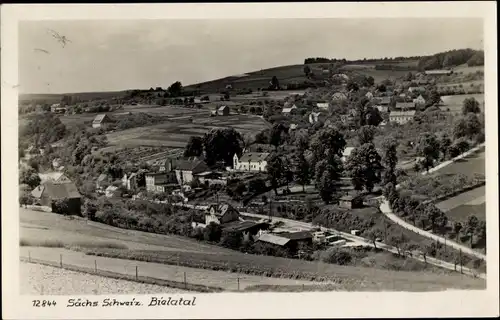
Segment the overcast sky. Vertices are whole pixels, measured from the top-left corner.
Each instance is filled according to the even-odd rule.
[[[277,19],[255,20],[193,20],[57,21],[23,22],[19,24],[19,80],[21,93],[55,93],[122,90],[136,88],[167,87],[178,79],[185,85],[276,66],[302,63],[306,57],[344,58],[348,59],[424,55],[452,49],[469,48],[482,49],[483,29],[481,19]],[[50,34],[46,29],[52,29],[72,40],[64,48]],[[36,49],[43,49],[50,53],[45,53]]]

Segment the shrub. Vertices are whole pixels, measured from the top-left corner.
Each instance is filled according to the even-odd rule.
[[[351,263],[352,261],[352,257],[350,253],[342,249],[341,249],[333,247],[325,251],[320,255],[322,261],[328,263],[336,264],[341,265],[347,265]]]

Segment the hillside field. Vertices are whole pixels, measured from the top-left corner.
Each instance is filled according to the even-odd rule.
[[[169,121],[161,124],[151,126],[135,128],[114,132],[107,135],[108,141],[110,145],[116,145],[133,147],[134,146],[158,146],[176,148],[183,148],[187,143],[191,136],[202,136],[211,129],[226,128],[233,128],[242,134],[255,134],[267,127],[266,122],[257,116],[239,115],[235,115],[211,117],[206,112],[193,117],[192,122],[183,115],[183,117],[173,118]]]

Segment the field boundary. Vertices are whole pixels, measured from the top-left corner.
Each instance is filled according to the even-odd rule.
[[[30,263],[43,265],[53,267],[64,269],[76,272],[80,272],[120,280],[125,280],[139,283],[143,283],[168,287],[198,292],[208,293],[221,292],[226,291],[222,288],[218,287],[207,286],[185,282],[176,281],[156,278],[143,276],[138,276],[136,277],[125,274],[115,272],[100,270],[94,270],[89,268],[67,264],[60,265],[54,262],[45,260],[21,257],[20,256],[20,261]]]
[[[486,181],[482,181],[471,186],[465,187],[459,190],[440,196],[430,200],[429,202],[434,203],[444,201],[459,195],[468,191],[474,190],[475,189],[486,185]]]

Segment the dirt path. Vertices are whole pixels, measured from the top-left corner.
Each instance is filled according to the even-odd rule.
[[[20,247],[20,257],[27,259],[38,259],[54,263],[59,265],[62,254],[63,267],[66,264],[86,268],[93,270],[96,264],[99,270],[123,274],[130,276],[135,276],[137,267],[139,276],[144,276],[154,278],[180,282],[184,282],[184,273],[188,283],[213,287],[218,287],[229,291],[238,290],[238,281],[240,290],[242,290],[248,287],[261,284],[274,285],[308,285],[319,284],[314,282],[288,279],[273,278],[234,273],[193,268],[145,262],[86,255],[83,253],[60,248],[30,247]]]

